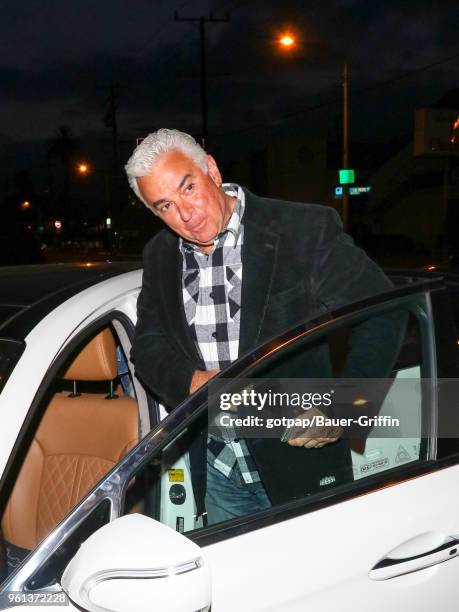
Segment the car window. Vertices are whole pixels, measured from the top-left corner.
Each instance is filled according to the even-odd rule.
[[[84,496],[139,440],[139,413],[125,351],[113,326],[107,324],[85,337],[66,357],[59,370],[46,387],[44,398],[37,408],[37,415],[41,415],[29,446],[24,451],[24,460],[15,480],[1,520],[2,547],[6,550],[8,570],[9,575],[21,562],[55,527],[62,519]]]
[[[134,502],[149,508],[147,514],[182,532],[187,532],[216,523],[200,507],[200,492],[212,476],[208,469],[197,473],[193,463],[197,447],[206,435],[208,421],[207,460],[212,469],[222,473],[229,487],[232,473],[237,472],[236,484],[258,475],[250,484],[260,481],[269,502],[265,508],[293,503],[304,503],[321,498],[332,500],[344,490],[352,490],[373,479],[376,487],[391,480],[397,472],[426,462],[431,455],[430,434],[433,414],[432,377],[434,369],[427,300],[422,295],[404,299],[368,314],[336,321],[314,332],[313,336],[300,335],[298,340],[273,342],[272,350],[245,371],[243,378],[219,380],[209,386],[208,413],[183,430],[160,455],[142,469],[137,493],[126,502],[125,512],[132,511]],[[335,441],[316,449],[290,445],[286,440],[300,438],[304,430],[284,419],[267,428],[267,418],[292,417],[297,420],[316,408],[323,414],[323,429],[313,434],[315,439],[337,437]],[[267,399],[271,405],[276,397],[291,401],[290,413],[273,404],[267,412]],[[265,417],[262,430],[254,420],[238,424],[235,420],[261,414]],[[261,411],[259,400],[240,409],[244,391],[246,398],[265,397],[265,403]],[[241,440],[248,449],[248,460],[235,460],[241,452]],[[329,411],[332,393],[341,394],[333,410]],[[319,404],[311,404],[311,389],[321,396]],[[214,421],[218,413],[225,415],[225,423]],[[348,419],[348,425],[341,427],[336,418]],[[221,407],[222,395],[230,406]],[[215,408],[215,397],[220,400],[220,410]],[[228,446],[232,446],[232,455],[227,454]]]

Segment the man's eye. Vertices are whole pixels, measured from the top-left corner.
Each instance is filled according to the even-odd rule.
[[[190,193],[194,191],[195,184],[193,183],[189,183],[185,188],[185,193]]]
[[[167,202],[163,204],[159,207],[160,212],[163,213],[167,211],[170,207],[172,204],[172,202]]]

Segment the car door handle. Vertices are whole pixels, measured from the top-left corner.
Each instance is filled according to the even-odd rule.
[[[369,572],[369,578],[376,580],[385,580],[416,571],[444,562],[459,555],[459,535],[454,536],[449,536],[444,543],[430,550],[412,556],[402,557],[392,557],[388,556],[380,560]]]

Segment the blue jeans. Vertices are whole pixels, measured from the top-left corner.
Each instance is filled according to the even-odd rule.
[[[234,467],[229,478],[224,475],[208,463],[207,468],[207,489],[205,501],[208,523],[210,525],[263,510],[272,507],[262,482],[246,484],[243,479],[237,463]]]

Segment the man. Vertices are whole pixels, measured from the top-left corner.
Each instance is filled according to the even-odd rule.
[[[314,313],[320,313],[390,288],[390,283],[377,266],[344,234],[337,214],[332,208],[259,198],[237,185],[223,183],[217,164],[189,135],[173,130],[161,129],[147,137],[136,149],[126,166],[129,183],[138,197],[168,226],[145,246],[143,284],[138,303],[138,319],[132,353],[137,375],[167,407],[173,408],[241,354]],[[205,437],[200,433],[191,452],[193,484],[199,512],[202,506],[207,471],[206,509],[211,523],[269,507],[272,501],[279,501],[274,491],[267,495],[258,463],[254,459],[257,449],[246,440],[225,441],[213,435],[207,441],[207,469],[204,463]],[[381,346],[384,338],[391,337],[389,352],[397,345],[399,326],[389,322],[385,325],[362,325],[353,334],[353,345],[373,347],[373,359],[368,359],[368,351],[356,351],[347,368],[346,376],[381,376]],[[294,447],[316,448],[314,461],[333,456],[334,461],[349,462],[349,450],[344,441],[322,435],[312,439],[302,435],[281,446],[304,457],[312,451]]]

